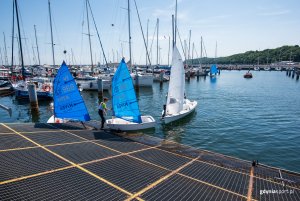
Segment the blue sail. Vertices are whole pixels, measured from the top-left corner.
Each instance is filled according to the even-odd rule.
[[[216,64],[215,64],[211,66],[210,69],[210,74],[217,74],[218,72],[218,70]]]
[[[142,122],[139,108],[136,96],[133,85],[132,79],[124,59],[122,59],[122,60],[117,69],[117,70],[114,75],[112,82],[112,102],[114,114],[116,117],[124,119],[131,122],[140,123]]]
[[[58,118],[65,119],[75,120],[80,121],[89,121],[90,117],[84,102],[78,89],[75,81],[73,77],[69,71],[67,65],[63,62],[54,80],[54,85],[53,83],[54,90],[53,94],[54,102],[54,116]]]

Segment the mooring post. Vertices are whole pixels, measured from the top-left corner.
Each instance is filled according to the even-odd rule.
[[[137,73],[135,75],[135,88],[137,92],[139,89],[139,77]]]
[[[32,109],[38,110],[38,101],[36,89],[36,85],[33,83],[29,83],[28,86],[28,91],[30,103]]]
[[[288,76],[288,74],[289,70],[287,68],[286,70],[286,76]]]
[[[299,80],[299,73],[300,75],[299,71],[296,76],[296,80]]]
[[[187,77],[189,81],[190,79],[190,70],[187,71]]]
[[[164,83],[163,82],[164,71],[163,73],[161,70],[160,74],[160,78],[159,76],[160,80],[160,84]]]
[[[218,73],[220,76],[220,71],[221,71],[219,68]]]
[[[101,78],[98,78],[97,80],[98,94],[98,98],[102,99],[103,95],[103,82]]]
[[[295,74],[295,70],[294,68],[292,75],[292,80],[294,78]]]

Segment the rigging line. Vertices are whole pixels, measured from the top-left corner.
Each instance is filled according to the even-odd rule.
[[[13,73],[14,56],[14,35],[15,21],[14,23],[15,19],[15,8],[14,10],[15,5],[15,1],[13,1],[13,12],[12,27],[12,44],[11,59],[11,73]]]
[[[152,38],[151,45],[150,45],[151,59],[152,57],[152,48],[155,36],[158,24],[157,25],[157,21],[156,24]]]
[[[151,63],[149,55],[147,48],[147,46],[143,30],[140,18],[139,12],[137,7],[136,0],[134,0],[136,10],[138,17],[141,30],[142,34],[145,47],[146,51],[146,52],[150,66],[151,66]]]
[[[20,21],[22,30],[21,30],[23,33],[24,39],[25,41],[26,55],[29,61],[29,64],[32,64],[31,56],[29,52],[30,52],[29,50],[29,46],[27,41],[28,39],[25,32],[23,20],[21,19],[23,19],[22,15],[20,11],[20,7],[18,5],[17,7],[20,18]],[[21,39],[19,40],[22,40],[22,36]],[[25,57],[24,55],[23,58]]]
[[[97,34],[100,44],[102,52],[103,52],[103,56],[105,60],[106,66],[107,68],[108,66],[108,65],[106,57],[102,43],[100,37],[98,29],[95,21],[93,13],[91,7],[89,0],[87,0],[91,13],[94,24]]]
[[[184,57],[184,60],[186,60],[186,55],[183,45],[180,35],[178,28],[178,26],[176,26],[176,31],[174,31],[178,33],[178,35],[182,49]],[[176,44],[176,43],[175,42],[175,44]]]
[[[3,65],[3,60],[2,56],[1,45],[0,48],[0,57],[1,65]]]
[[[80,56],[80,66],[82,66],[82,62],[83,46],[83,33],[82,35],[84,28],[84,24],[85,8],[84,10],[85,4],[85,0],[81,1],[83,2],[83,7],[82,5],[83,10],[82,15],[81,30],[81,35],[80,33],[81,37],[81,41]]]

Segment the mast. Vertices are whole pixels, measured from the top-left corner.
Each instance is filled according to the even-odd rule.
[[[87,20],[88,31],[89,43],[90,50],[91,64],[91,69],[92,73],[94,72],[93,69],[94,71],[93,62],[92,53],[91,40],[90,29],[89,22],[88,7],[88,0],[86,0],[86,6]]]
[[[215,54],[215,63],[218,63],[216,62],[217,58],[217,41],[216,41]]]
[[[3,31],[4,41],[4,55],[5,61],[5,65],[8,65],[8,61],[7,52],[6,41],[5,34]]]
[[[14,56],[14,22],[15,14],[14,16],[15,11],[14,13],[15,2],[13,0],[13,15],[12,30],[12,46],[11,61],[11,73],[13,73]]]
[[[132,55],[130,54],[132,54],[131,50],[132,52],[131,47],[131,33],[130,18],[130,0],[128,0],[128,23],[129,39],[129,66],[131,73],[132,71]]]
[[[168,66],[169,66],[170,52],[170,37],[169,35],[169,40],[168,53]]]
[[[176,42],[177,28],[177,0],[176,0],[175,9],[175,13],[174,28],[174,43],[176,46]]]
[[[15,0],[15,8],[17,20],[18,34],[19,41],[20,51],[21,59],[22,73],[22,77],[24,81],[25,79],[25,71],[23,57],[22,44],[20,31],[19,20],[18,9],[17,0]]]
[[[149,22],[149,18],[147,21],[147,34],[146,47],[146,66],[148,66],[148,57],[147,59],[148,53],[148,34]]]
[[[190,59],[190,55],[191,41],[191,29],[189,32],[189,41],[188,54],[188,62]],[[189,61],[189,63],[190,63],[190,62]]]
[[[106,67],[108,67],[108,65],[106,57],[102,43],[100,37],[99,33],[94,17],[91,6],[89,0],[87,0],[91,13],[93,21],[97,34],[98,38],[101,48],[105,62]],[[92,50],[91,47],[91,41],[90,44],[90,51]],[[100,62],[101,54],[100,56],[99,60]],[[96,60],[95,58],[95,62],[96,64]],[[88,23],[89,25],[89,20]],[[93,65],[93,60],[92,63]]]
[[[55,67],[55,63],[54,50],[53,35],[52,26],[52,22],[51,11],[50,0],[48,0],[48,4],[49,12],[50,23],[51,37],[52,51],[52,57],[53,63],[53,67]]]
[[[172,47],[174,47],[175,43],[175,33],[174,32],[175,28],[174,25],[175,27],[174,19],[174,15],[172,15]]]
[[[36,29],[36,25],[34,25],[35,35],[36,44],[38,59],[38,64],[41,65],[40,62],[39,50],[38,45],[37,38]]]
[[[200,59],[200,68],[202,68],[202,63],[203,49],[203,39],[201,35],[201,46]]]
[[[158,37],[159,29],[159,20],[157,17],[157,67],[159,64],[159,37],[158,39],[159,35]]]
[[[3,60],[1,48],[0,46],[0,55],[1,61],[1,65],[3,65]]]
[[[193,65],[194,51],[194,49],[195,47],[193,42],[192,47],[192,51],[191,64]]]

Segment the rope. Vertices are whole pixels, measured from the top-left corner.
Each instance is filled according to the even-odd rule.
[[[11,92],[6,94],[1,94],[0,97],[2,97],[10,95],[16,92],[14,91]]]

